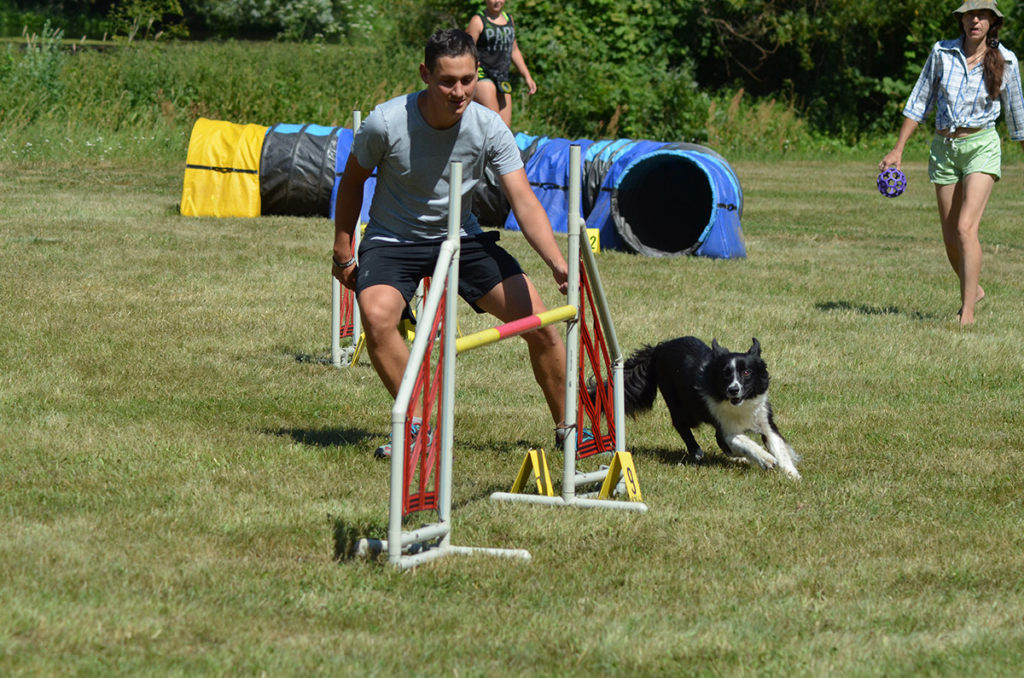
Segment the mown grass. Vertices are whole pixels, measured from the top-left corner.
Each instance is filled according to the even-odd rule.
[[[319,218],[187,219],[177,215],[181,165],[121,157],[76,164],[44,158],[0,160],[0,257],[0,517],[0,674],[301,675],[703,675],[1006,676],[1024,664],[1024,605],[1021,431],[1024,252],[1019,241],[1024,165],[1008,163],[983,224],[985,298],[973,330],[956,328],[956,281],[945,260],[923,163],[910,163],[908,194],[890,201],[874,192],[871,162],[734,162],[744,187],[747,260],[655,259],[605,251],[598,260],[624,347],[689,333],[742,350],[757,335],[771,364],[777,421],[803,458],[801,483],[729,463],[714,451],[701,466],[678,466],[682,446],[661,405],[628,428],[648,515],[493,504],[486,496],[510,485],[528,446],[551,445],[551,426],[520,341],[474,351],[458,361],[454,543],[530,549],[528,564],[456,556],[401,574],[378,564],[336,558],[349,535],[384,531],[388,467],[370,457],[388,427],[390,401],[366,362],[342,371],[327,366],[330,223]],[[558,302],[546,272],[517,233],[501,238],[538,282],[549,305]],[[464,333],[488,324],[463,308],[459,320]],[[697,436],[712,451],[714,438],[705,428]]]

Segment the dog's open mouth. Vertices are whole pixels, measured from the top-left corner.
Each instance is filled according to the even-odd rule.
[[[745,400],[742,398],[738,397],[736,398],[731,398],[730,401],[734,406],[739,406]]]

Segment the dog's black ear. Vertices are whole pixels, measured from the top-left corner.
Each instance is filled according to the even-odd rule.
[[[718,343],[716,338],[713,338],[712,343],[712,351],[713,355],[726,354],[728,351],[725,349]]]
[[[760,344],[757,338],[753,336],[752,341],[752,345],[748,353],[756,356],[760,357],[761,353],[761,349]]]

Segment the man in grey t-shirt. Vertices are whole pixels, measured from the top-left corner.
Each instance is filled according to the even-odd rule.
[[[548,217],[529,184],[513,135],[498,115],[472,100],[478,77],[475,43],[466,32],[450,29],[436,32],[427,43],[420,75],[427,89],[389,101],[375,108],[354,137],[351,153],[338,187],[332,273],[341,283],[357,293],[370,361],[393,398],[397,393],[410,352],[397,328],[402,314],[420,279],[431,274],[448,227],[449,162],[459,160],[464,166],[462,190],[462,243],[460,257],[460,295],[476,308],[507,322],[546,310],[537,290],[512,257],[496,244],[497,232],[483,233],[471,211],[471,196],[487,165],[495,171],[527,241],[549,267],[562,294],[567,291],[568,267],[554,237]],[[557,328],[550,326],[522,335],[528,346],[532,368],[558,429],[564,426],[565,349]],[[351,239],[362,207],[363,185],[376,168],[377,176],[369,222],[356,265]],[[390,455],[390,443],[378,448],[378,456]]]

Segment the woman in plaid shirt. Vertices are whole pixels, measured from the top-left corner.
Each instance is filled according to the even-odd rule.
[[[979,283],[982,255],[978,234],[981,219],[994,185],[1001,173],[1001,145],[994,125],[1002,111],[1012,140],[1019,141],[1024,150],[1024,105],[1018,61],[1015,55],[999,43],[998,34],[1004,19],[994,0],[967,0],[954,11],[962,33],[957,39],[940,41],[934,45],[903,112],[904,118],[896,145],[879,163],[880,170],[890,167],[901,168],[903,150],[912,133],[931,111],[935,111],[936,134],[932,141],[929,162],[929,178],[935,186],[945,248],[950,262],[960,281],[961,306],[957,314],[960,326],[972,325],[975,319],[975,304],[986,295]]]

